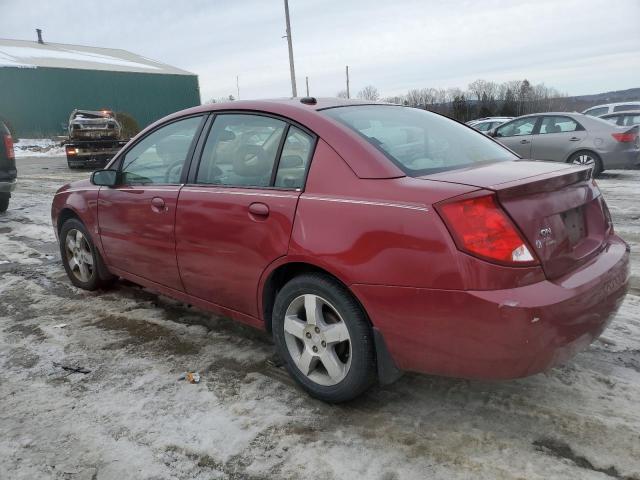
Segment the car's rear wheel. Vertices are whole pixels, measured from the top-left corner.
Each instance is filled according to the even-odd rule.
[[[6,212],[8,208],[11,194],[7,193],[0,193],[0,213]]]
[[[59,237],[60,241],[60,251],[64,267],[69,278],[74,285],[85,290],[94,290],[108,286],[115,278],[107,270],[100,254],[93,243],[83,223],[73,218],[66,220],[61,229]]]
[[[347,402],[361,394],[375,382],[375,356],[372,332],[367,319],[359,304],[344,287],[327,275],[314,273],[301,275],[291,280],[281,289],[276,298],[272,320],[273,334],[277,350],[291,376],[312,396],[331,403]]]
[[[603,172],[603,167],[602,162],[600,158],[596,153],[586,150],[580,151],[573,153],[568,160],[568,163],[571,163],[575,165],[586,166],[592,167],[592,175],[594,178],[599,176]]]

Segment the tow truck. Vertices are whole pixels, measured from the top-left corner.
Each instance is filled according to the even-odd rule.
[[[109,110],[101,110],[97,111],[74,109],[69,118],[68,129],[68,137],[64,145],[69,168],[73,169],[77,168],[102,167],[127,143],[128,139],[122,139],[122,129],[113,112]]]

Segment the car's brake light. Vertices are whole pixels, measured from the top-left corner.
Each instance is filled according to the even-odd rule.
[[[625,133],[614,133],[612,134],[613,138],[619,142],[630,143],[635,142],[639,134],[631,132],[627,132]]]
[[[11,135],[4,135],[4,144],[7,156],[9,159],[14,160],[15,158],[15,154],[13,142]]]
[[[470,254],[488,260],[510,265],[531,265],[539,263],[516,227],[500,206],[493,194],[489,194],[436,205],[437,209],[447,225],[458,248]]]
[[[78,153],[78,149],[76,147],[70,146],[66,146],[65,149],[66,155],[71,156],[73,156],[77,154]]]

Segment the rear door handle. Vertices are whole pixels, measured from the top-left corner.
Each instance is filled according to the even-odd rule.
[[[166,204],[164,200],[162,198],[158,197],[154,197],[151,201],[151,210],[157,213],[161,213],[167,210]]]
[[[526,144],[530,143],[530,141],[525,139],[524,139],[519,142],[522,144]]]
[[[250,204],[248,208],[250,213],[257,216],[264,217],[268,216],[270,211],[268,206],[266,204],[259,202],[255,202]]]
[[[573,141],[579,141],[582,139],[578,137],[572,137],[568,140]]]

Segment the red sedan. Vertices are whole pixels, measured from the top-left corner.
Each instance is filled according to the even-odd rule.
[[[604,330],[626,293],[629,273],[629,247],[614,231],[607,206],[588,168],[553,162],[528,162],[479,132],[442,116],[408,107],[326,99],[307,98],[206,105],[175,113],[148,127],[119,152],[105,169],[93,173],[90,181],[74,182],[59,189],[53,202],[52,215],[65,268],[73,285],[90,290],[102,288],[119,276],[183,301],[271,332],[277,349],[291,375],[313,396],[332,402],[348,401],[377,381],[388,384],[405,371],[479,379],[509,379],[544,371],[586,348]]]

